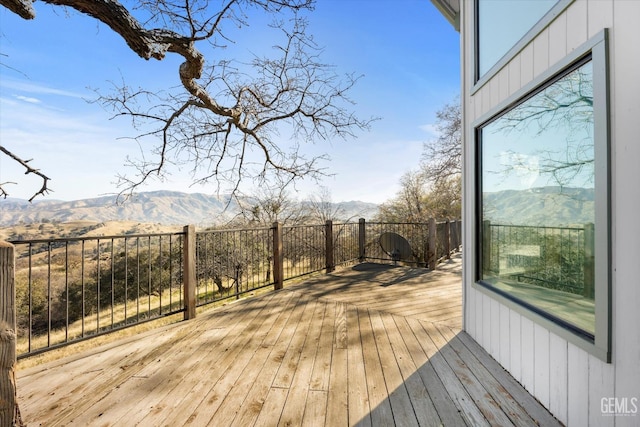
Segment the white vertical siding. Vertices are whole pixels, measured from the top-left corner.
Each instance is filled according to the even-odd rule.
[[[525,317],[521,317],[521,383],[530,393],[534,394],[534,323],[529,319]]]
[[[485,295],[474,291],[476,298],[476,302],[475,307],[477,311],[474,313],[476,320],[476,340],[485,348],[483,337],[483,323],[482,319],[483,313],[483,303]]]
[[[605,427],[614,426],[614,422],[615,418],[611,416],[603,416],[601,408],[601,399],[606,398],[615,397],[614,380],[614,369],[612,364],[604,363],[592,355],[588,355],[589,367],[589,386],[588,390],[589,400],[589,406],[588,411],[589,415],[590,425],[596,425],[599,427]],[[640,419],[636,418],[636,425],[640,424]],[[639,413],[636,417],[640,417]]]
[[[490,302],[491,311],[490,316],[490,353],[496,360],[500,360],[500,330],[501,332],[500,323],[500,303],[494,299],[489,298]]]
[[[510,369],[511,360],[510,353],[511,347],[508,343],[510,338],[510,309],[502,304],[498,304],[500,312],[499,315],[499,323],[500,327],[499,332],[499,336],[504,343],[505,344],[501,343],[499,347],[499,355],[498,359],[506,370]]]
[[[491,342],[491,304],[492,298],[491,298],[484,294],[482,294],[482,326],[483,330],[482,335],[482,339],[481,343],[484,348],[495,357],[492,353]]]
[[[568,376],[567,381],[568,417],[567,426],[582,426],[587,427],[589,424],[589,396],[588,392],[589,388],[589,378],[587,374],[589,371],[588,354],[573,344],[568,342],[567,363]]]
[[[586,0],[576,0],[568,9],[566,13],[567,19],[567,30],[566,35],[567,53],[578,47],[588,39],[587,24],[587,4]]]
[[[551,370],[550,363],[550,332],[545,328],[535,323],[534,328],[534,394],[543,405],[548,408],[550,405],[550,374]]]
[[[554,334],[550,334],[550,338],[549,345],[550,345],[549,354],[557,358],[550,361],[549,388],[549,398],[550,400],[549,409],[562,423],[567,424],[567,407],[568,403],[567,392],[568,370],[568,363],[563,362],[568,359],[568,342]]]
[[[534,76],[533,69],[533,45],[529,44],[528,46],[524,48],[520,54],[521,68],[520,78],[521,82],[521,87],[524,86],[532,80]]]
[[[588,26],[587,30],[589,39],[594,36],[603,28],[611,28],[613,24],[613,11],[616,6],[611,4],[609,1],[595,0],[588,0]],[[640,16],[636,16],[636,26],[637,24],[637,20]],[[637,40],[638,35],[636,31],[635,36]]]
[[[546,29],[540,33],[540,34],[533,42],[533,73],[535,77],[543,73],[549,66],[549,33],[548,29]]]
[[[465,215],[467,221],[464,242],[468,260],[472,260],[475,206],[474,180],[474,130],[470,124],[605,28],[610,28],[610,100],[612,199],[612,336],[613,344],[611,365],[604,362],[472,286],[474,275],[472,262],[465,263],[465,329],[530,392],[536,396],[561,421],[570,426],[640,426],[640,412],[634,416],[602,416],[601,398],[638,398],[637,406],[640,410],[640,261],[640,222],[637,217],[640,210],[640,86],[640,0],[576,0],[489,81],[472,95],[467,90],[462,98],[465,117]],[[472,78],[472,0],[462,0],[463,79],[468,89]]]
[[[510,366],[509,370],[515,379],[521,382],[522,374],[521,365],[522,361],[521,354],[522,350],[521,339],[521,315],[510,309],[510,321],[509,326],[510,328],[508,342],[509,342],[510,360],[509,362]]]
[[[509,93],[513,93],[522,88],[520,74],[521,76],[521,66],[520,57],[518,56],[510,62],[508,66],[509,74],[509,87],[508,89]]]
[[[511,73],[509,67],[505,67],[499,74],[496,79],[498,83],[498,97],[496,102],[499,103],[506,99],[509,95],[510,83],[510,79]]]
[[[567,14],[562,14],[552,22],[549,28],[549,63],[554,64],[563,58],[567,52],[566,48],[567,44]]]

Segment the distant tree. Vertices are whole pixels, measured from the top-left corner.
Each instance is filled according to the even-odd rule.
[[[436,128],[438,134],[437,138],[425,143],[423,149],[422,161],[419,169],[406,172],[400,180],[400,190],[394,198],[382,204],[379,212],[378,219],[383,221],[398,222],[425,222],[430,218],[442,219],[447,218],[459,218],[461,213],[461,165],[462,153],[460,104],[457,100],[443,106],[436,114],[437,119]]]
[[[434,182],[430,187],[430,191],[427,197],[426,210],[430,213],[431,217],[438,219],[449,219],[460,218],[461,214],[462,201],[461,194],[461,176],[452,176],[447,179]]]
[[[437,186],[441,185],[443,181],[454,180],[461,178],[462,168],[462,150],[461,127],[461,107],[459,99],[457,99],[445,105],[436,113],[436,129],[438,137],[425,143],[423,147],[422,163],[421,168],[426,180]]]
[[[333,203],[330,190],[327,187],[321,186],[317,192],[311,195],[305,203],[305,207],[308,212],[308,217],[310,221],[319,224],[324,224],[327,220],[336,221],[340,220],[344,221],[348,221],[353,218],[348,218],[345,209],[339,204]]]
[[[426,222],[429,217],[429,213],[427,209],[427,182],[425,176],[418,171],[408,171],[402,177],[400,181],[400,190],[394,198],[382,204],[380,208],[378,216],[380,220],[388,222]]]
[[[240,211],[233,223],[242,226],[246,225],[255,226],[270,226],[275,222],[279,222],[285,225],[298,225],[307,221],[307,213],[303,206],[297,199],[293,198],[285,185],[281,184],[266,188],[261,188],[250,194],[235,197]]]
[[[155,147],[140,160],[128,159],[137,171],[136,176],[119,175],[122,194],[130,193],[153,176],[165,177],[168,163],[187,165],[194,183],[216,182],[230,186],[235,193],[241,181],[253,178],[263,182],[274,176],[286,176],[285,182],[303,177],[319,177],[322,173],[318,163],[323,156],[307,158],[300,153],[299,144],[314,140],[353,136],[355,131],[368,128],[370,121],[357,118],[348,108],[352,103],[347,94],[360,77],[349,74],[340,77],[330,65],[323,63],[320,58],[322,52],[308,32],[303,12],[314,10],[314,0],[143,1],[132,4],[113,0],[42,0],[48,4],[67,7],[96,19],[121,36],[131,50],[144,59],[163,60],[167,54],[178,55],[183,61],[178,70],[181,86],[161,91],[130,87],[125,84],[115,85],[113,93],[100,95],[99,102],[113,110],[115,115],[129,118],[140,133],[137,138],[156,137],[158,142]],[[273,56],[257,55],[247,64],[224,56],[225,45],[233,43],[231,29],[248,27],[250,14],[265,13],[274,16],[273,29],[283,41],[273,48]],[[26,19],[36,18],[32,0],[0,0],[0,5]],[[43,181],[42,187],[34,196],[47,194],[49,178],[4,147],[2,152],[27,168],[27,172],[39,175]],[[280,145],[279,133],[282,129],[297,143],[289,152]],[[6,196],[5,188],[0,183],[0,196]]]

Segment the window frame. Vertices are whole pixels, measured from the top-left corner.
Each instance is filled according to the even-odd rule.
[[[519,53],[560,14],[575,0],[560,0],[532,27],[494,64],[490,68],[484,75],[480,75],[479,67],[480,63],[479,58],[480,51],[479,42],[479,2],[483,0],[474,0],[472,11],[473,15],[473,27],[471,44],[473,47],[472,67],[473,65],[472,81],[470,85],[472,95],[481,88]]]
[[[566,57],[490,111],[472,123],[474,142],[475,229],[474,236],[474,288],[497,300],[606,362],[611,363],[611,303],[612,299],[611,272],[611,200],[610,127],[608,40],[608,30],[604,29]],[[482,249],[482,151],[481,128],[517,106],[556,81],[561,76],[590,55],[593,69],[594,158],[595,202],[595,241],[594,246],[595,290],[595,332],[592,338],[568,322],[564,321],[481,280],[483,256]]]

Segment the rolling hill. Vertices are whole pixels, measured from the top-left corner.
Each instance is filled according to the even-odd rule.
[[[231,203],[227,206],[228,198],[220,198],[216,196],[197,193],[193,194],[169,191],[142,192],[124,203],[118,204],[115,196],[109,196],[71,201],[41,200],[30,203],[25,200],[8,198],[0,201],[0,226],[5,227],[21,223],[25,224],[53,222],[88,221],[97,223],[111,221],[130,221],[168,225],[178,225],[193,224],[199,226],[207,226],[224,222],[233,216],[235,204]],[[377,211],[377,205],[371,203],[357,202],[340,203],[340,207],[348,217],[363,215],[370,217]]]
[[[594,190],[586,188],[562,188],[553,186],[521,190],[508,190],[490,193],[484,193],[484,218],[490,218],[492,222],[508,224],[522,224],[538,226],[567,226],[594,222]]]

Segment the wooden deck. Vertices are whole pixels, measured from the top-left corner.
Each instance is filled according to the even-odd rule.
[[[166,426],[192,425],[197,426],[336,426],[359,425],[387,426],[440,425],[452,426],[471,425],[558,425],[557,421],[461,329],[461,282],[458,261],[451,261],[440,271],[363,264],[326,275],[309,278],[303,283],[205,312],[193,320],[170,325],[87,352],[18,373],[18,391],[22,416],[27,425]]]

